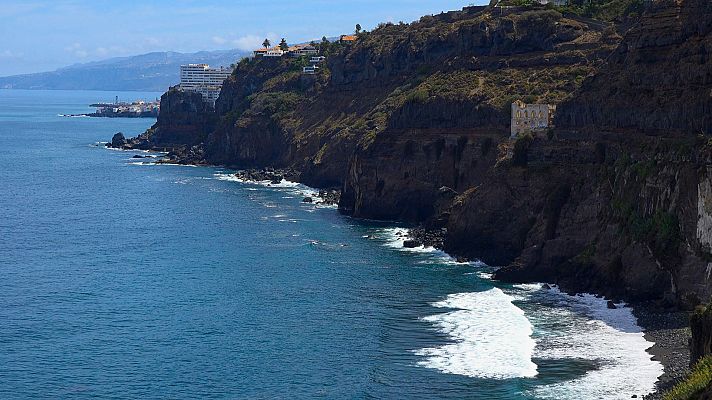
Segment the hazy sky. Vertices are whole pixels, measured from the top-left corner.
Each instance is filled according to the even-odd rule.
[[[351,32],[357,22],[369,30],[382,21],[410,22],[424,15],[463,7],[469,4],[483,4],[485,0],[355,0],[345,1],[305,0],[301,1],[285,0],[260,1],[256,0],[211,1],[207,0],[110,0],[0,0],[0,76],[51,70],[74,63],[167,50],[186,52],[232,48],[251,49],[268,37],[272,39],[286,37],[292,43]]]

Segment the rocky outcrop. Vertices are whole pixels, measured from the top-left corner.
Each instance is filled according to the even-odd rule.
[[[698,184],[697,215],[698,215],[697,226],[697,238],[703,250],[712,254],[712,169],[708,166],[700,172],[700,180]],[[709,268],[712,271],[712,262]]]
[[[487,171],[496,162],[497,144],[504,135],[496,131],[477,134],[471,131],[444,130],[389,130],[377,137],[374,143],[354,155],[344,188],[341,209],[357,217],[399,220],[419,222],[435,219],[446,220],[449,204],[457,192],[482,183]]]
[[[176,88],[173,88],[161,96],[161,110],[156,123],[150,130],[150,140],[152,145],[158,147],[168,147],[191,146],[202,143],[207,138],[207,133],[213,130],[217,119],[210,105],[204,101],[201,95],[197,93],[181,91]]]
[[[699,307],[692,315],[690,321],[690,325],[692,336],[690,343],[691,363],[693,365],[703,357],[712,353],[712,308],[708,307]]]
[[[709,149],[692,150],[705,147],[694,139],[657,139],[606,134],[573,141],[537,139],[529,146],[525,167],[503,162],[498,164],[484,183],[458,196],[451,210],[446,247],[452,251],[480,258],[491,264],[505,266],[496,273],[496,278],[517,282],[542,280],[557,283],[570,291],[591,291],[629,300],[658,300],[668,305],[676,299],[691,307],[712,294],[707,267],[710,255],[698,238],[700,222],[697,210],[700,199],[699,184],[706,181],[705,168],[710,162]]]
[[[122,132],[117,132],[112,138],[110,143],[111,147],[118,148],[122,148],[127,144],[127,140]]]

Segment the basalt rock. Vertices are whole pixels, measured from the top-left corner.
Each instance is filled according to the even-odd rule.
[[[198,145],[206,139],[207,133],[213,130],[216,122],[216,117],[210,105],[204,101],[201,95],[197,93],[183,91],[173,88],[161,96],[161,110],[156,123],[149,131],[151,144],[155,147],[166,147],[164,148]]]
[[[690,321],[690,325],[692,336],[690,343],[691,359],[691,365],[694,365],[701,358],[712,353],[712,309],[709,307],[699,307],[692,315]]]
[[[122,148],[127,144],[127,140],[122,132],[117,132],[112,138],[110,143],[111,147],[118,148]]]
[[[622,43],[597,73],[585,81],[577,94],[559,107],[556,119],[557,126],[580,129],[589,128],[660,132],[664,133],[677,132],[689,134],[712,133],[712,32],[712,3],[707,0],[682,0],[674,2],[665,0],[650,2],[651,6],[640,23],[627,32]]]

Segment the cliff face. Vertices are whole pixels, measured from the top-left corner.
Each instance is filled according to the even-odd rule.
[[[447,229],[446,246],[450,251],[505,267],[496,276],[510,281],[550,281],[570,290],[595,291],[624,299],[655,299],[667,304],[693,304],[710,296],[709,272],[712,267],[712,182],[709,143],[697,134],[710,126],[710,64],[706,62],[710,33],[709,3],[701,0],[685,0],[678,3],[657,3],[623,38],[605,24],[562,15],[545,7],[489,11],[476,8],[424,18],[414,24],[383,25],[351,45],[322,45],[327,61],[314,76],[301,75],[302,59],[262,59],[242,61],[224,86],[214,112],[177,91],[162,97],[162,114],[149,139],[159,143],[203,144],[205,162],[242,167],[291,167],[301,172],[301,181],[309,185],[342,187],[341,210],[357,217],[405,220]],[[559,104],[558,128],[541,137],[509,141],[509,105],[516,98]]]
[[[656,4],[626,36],[601,69],[584,83],[573,96],[558,106],[556,138],[521,141],[513,159],[493,167],[485,183],[466,192],[454,201],[448,226],[447,248],[505,267],[497,271],[496,278],[510,281],[542,280],[561,284],[566,290],[599,292],[616,298],[639,300],[657,299],[667,304],[693,305],[710,298],[712,259],[710,240],[710,143],[697,133],[708,132],[710,117],[710,63],[705,60],[710,43],[711,3],[695,0]]]
[[[465,193],[454,202],[448,226],[447,248],[505,267],[496,272],[496,278],[517,282],[542,280],[557,283],[572,291],[591,291],[629,300],[660,300],[672,305],[679,299],[685,304],[693,305],[710,297],[709,267],[710,255],[706,237],[709,196],[706,190],[709,180],[710,147],[698,138],[676,139],[632,137],[616,134],[599,134],[582,139],[534,140],[526,151],[526,165],[521,166],[505,161],[496,166],[484,184]]]
[[[442,222],[447,219],[448,208],[458,191],[481,183],[489,168],[494,164],[496,157],[496,146],[501,137],[496,131],[475,135],[468,131],[453,129],[421,130],[391,129],[381,135],[373,145],[360,149],[353,157],[343,191],[341,209],[357,217],[413,221],[420,222],[434,219]]]
[[[585,82],[573,99],[559,107],[557,118],[557,126],[576,128],[619,129],[708,134],[712,133],[712,61],[710,57],[712,49],[712,3],[706,0],[678,0],[677,2],[665,1],[653,2],[650,10],[640,23],[627,33],[623,42],[611,55],[606,64],[595,76]]]
[[[171,89],[161,97],[161,111],[156,123],[150,130],[150,144],[157,147],[168,147],[191,146],[202,143],[213,128],[217,119],[209,105],[204,102],[200,94]]]

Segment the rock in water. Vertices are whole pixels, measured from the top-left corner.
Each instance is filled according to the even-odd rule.
[[[306,197],[301,201],[304,203],[313,203],[313,199],[310,197]]]
[[[115,148],[121,148],[127,144],[127,140],[122,132],[117,132],[112,138],[111,142],[111,146]]]
[[[408,248],[414,248],[419,246],[420,245],[418,241],[414,240],[405,240],[403,244],[403,247]]]
[[[608,302],[607,300],[607,308],[610,309],[617,309],[617,307],[613,301],[609,300]]]

